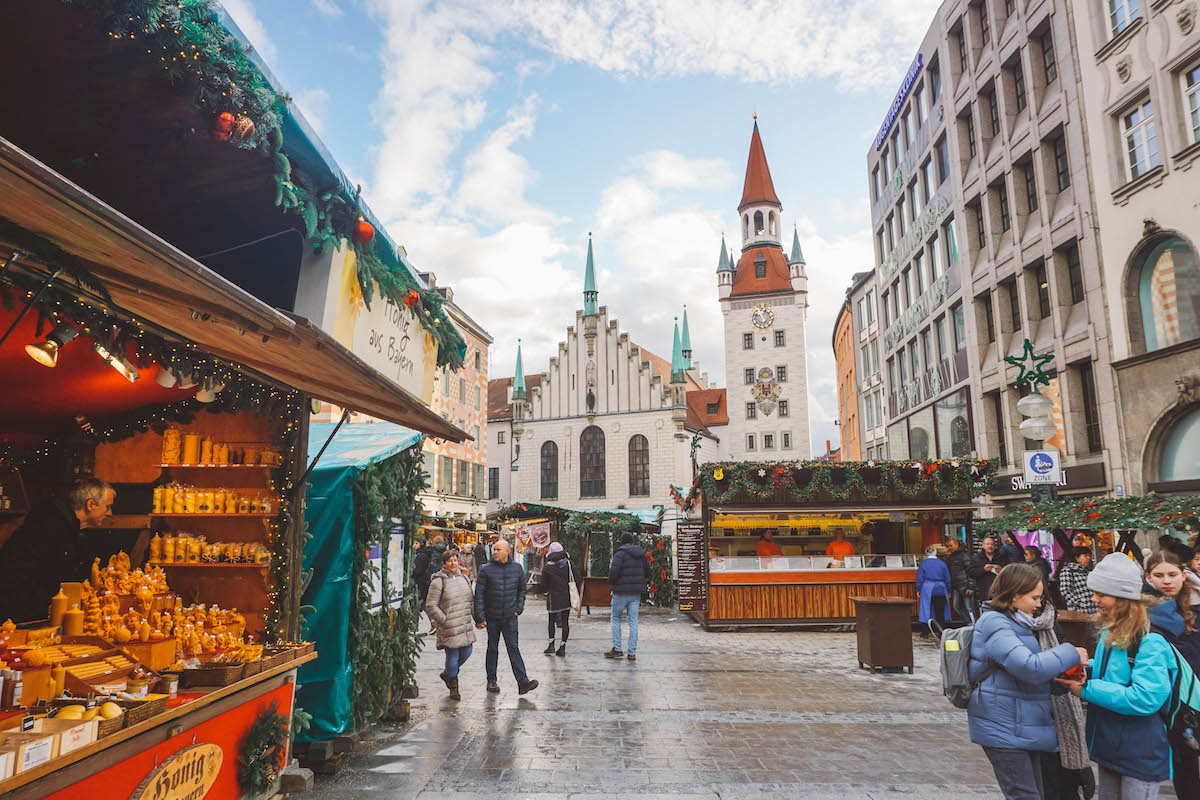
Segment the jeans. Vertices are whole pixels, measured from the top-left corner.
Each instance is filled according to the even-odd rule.
[[[473,645],[467,645],[460,648],[445,648],[445,672],[447,677],[454,678],[458,676],[460,668],[469,658],[472,653]]]
[[[1035,751],[983,747],[984,751],[992,765],[998,784],[1006,800],[1044,800],[1041,758],[1045,755]]]
[[[1160,782],[1151,782],[1139,780],[1128,776],[1121,775],[1100,765],[1097,786],[1097,793],[1099,800],[1150,800],[1159,796]]]
[[[613,650],[622,651],[622,612],[627,612],[629,623],[629,636],[627,653],[636,655],[638,631],[638,614],[641,598],[640,594],[613,594],[611,606],[611,625]]]
[[[548,638],[553,641],[556,636],[556,627],[560,627],[562,631],[562,640],[565,645],[569,637],[569,618],[571,611],[569,608],[561,611],[549,612],[548,623]]]
[[[973,624],[976,619],[974,596],[967,596],[962,589],[956,589],[952,591],[951,600],[952,609],[966,624]]]
[[[503,620],[488,620],[486,628],[488,642],[485,660],[485,668],[488,682],[497,683],[497,676],[499,653],[499,639],[503,636],[513,674],[519,685],[528,682],[525,665],[518,648],[519,617],[515,615]]]

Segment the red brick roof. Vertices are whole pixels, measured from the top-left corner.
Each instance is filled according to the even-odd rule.
[[[725,425],[729,424],[726,389],[697,389],[689,390],[686,395],[687,411],[687,426],[695,430],[701,430],[708,432],[708,427]],[[707,407],[711,404],[716,404],[717,409],[715,413],[710,414]]]
[[[781,207],[781,204],[775,192],[757,124],[755,121],[750,147],[742,197],[739,207],[739,211],[750,205],[768,203]]]
[[[513,377],[488,380],[488,421],[512,419],[512,404],[508,402],[508,391],[513,383]],[[526,375],[526,383],[527,391],[531,391],[536,387],[540,386],[543,376],[540,374]]]
[[[790,272],[785,255],[778,245],[764,245],[752,248],[743,253],[737,265],[731,295],[732,297],[792,290]],[[766,260],[765,278],[757,278],[754,262],[761,256]]]

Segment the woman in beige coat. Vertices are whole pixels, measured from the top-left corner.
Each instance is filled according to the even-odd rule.
[[[438,649],[445,649],[445,670],[438,676],[447,684],[451,699],[460,700],[458,675],[460,667],[469,659],[475,640],[473,613],[474,593],[468,578],[460,572],[458,551],[447,550],[441,557],[442,568],[431,577],[425,610],[434,624]]]

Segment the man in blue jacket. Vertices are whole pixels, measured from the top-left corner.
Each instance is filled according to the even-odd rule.
[[[493,545],[492,559],[479,568],[475,591],[473,616],[478,629],[486,628],[488,641],[485,662],[488,692],[499,693],[498,676],[499,639],[503,636],[511,667],[521,696],[538,687],[538,681],[529,679],[518,646],[519,616],[524,610],[527,579],[524,569],[510,559],[510,546],[506,540],[501,539]]]
[[[638,629],[638,612],[642,595],[647,590],[648,568],[644,549],[634,544],[632,532],[621,533],[621,544],[612,557],[608,579],[612,594],[611,613],[612,649],[604,654],[606,658],[614,659],[622,657],[622,612],[626,613],[629,621],[629,633],[627,657],[630,661],[636,660]]]

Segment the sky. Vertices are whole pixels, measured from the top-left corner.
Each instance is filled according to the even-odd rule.
[[[715,274],[722,234],[739,250],[737,214],[755,112],[775,187],[783,206],[785,247],[798,229],[807,267],[810,309],[807,335],[813,456],[838,437],[832,330],[852,274],[873,268],[866,168],[867,153],[937,7],[936,0],[558,0],[419,2],[413,0],[221,0],[351,179],[362,184],[366,201],[418,269],[435,273],[439,284],[453,287],[456,302],[493,336],[490,377],[512,376],[519,336],[527,373],[544,371],[580,307],[588,234],[592,233],[600,301],[635,342],[670,360],[674,318],[687,306],[695,359],[717,385],[724,386],[723,330]]]

